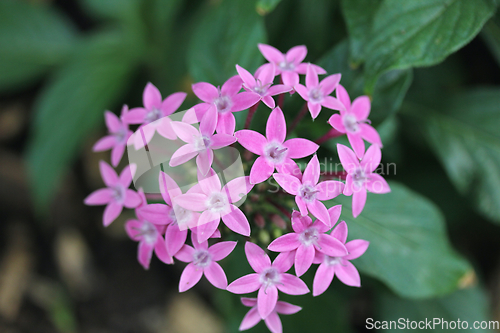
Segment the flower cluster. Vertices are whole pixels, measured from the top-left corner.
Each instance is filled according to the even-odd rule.
[[[390,189],[386,181],[375,172],[381,160],[381,139],[368,120],[371,105],[368,96],[357,97],[352,103],[346,90],[340,83],[341,73],[317,79],[327,71],[316,65],[303,62],[307,54],[306,46],[295,46],[284,55],[272,46],[260,44],[259,48],[267,62],[253,74],[236,64],[237,75],[230,78],[219,88],[203,81],[192,85],[193,92],[202,102],[189,109],[180,122],[170,117],[184,102],[186,94],[179,91],[163,99],[158,89],[148,82],[143,94],[143,106],[129,110],[125,105],[119,118],[109,111],[104,114],[109,134],[96,143],[94,151],[112,150],[111,159],[114,168],[118,165],[127,146],[142,150],[151,143],[155,133],[170,141],[182,141],[168,162],[170,167],[182,166],[195,158],[196,183],[188,188],[178,185],[174,175],[160,171],[157,178],[162,202],[148,202],[148,193],[129,189],[137,168],[135,164],[127,165],[119,177],[107,162],[101,161],[100,170],[106,188],[95,191],[84,200],[87,205],[107,205],[102,222],[106,227],[119,216],[123,208],[135,209],[136,219],[126,221],[125,228],[130,238],[138,242],[138,261],[145,269],[149,267],[153,252],[163,263],[172,264],[176,260],[188,263],[180,278],[179,291],[183,292],[193,287],[204,275],[213,286],[237,294],[257,292],[257,298],[241,298],[242,304],[251,308],[240,325],[240,330],[251,328],[262,319],[272,332],[282,332],[282,326],[278,314],[294,314],[302,308],[279,300],[279,292],[294,295],[306,294],[310,290],[300,278],[314,264],[318,265],[312,288],[314,297],[326,291],[335,275],[346,285],[360,287],[359,272],[350,261],[359,257],[367,250],[369,242],[361,239],[347,241],[348,228],[344,220],[338,223],[342,208],[339,204],[328,209],[324,202],[341,195],[352,196],[352,213],[355,218],[362,212],[369,192],[386,194]],[[344,172],[324,177],[317,155],[319,144],[303,138],[287,138],[286,114],[282,111],[284,95],[296,93],[305,101],[304,110],[309,110],[313,120],[322,112],[333,112],[328,122],[337,135],[345,134],[352,148],[338,143],[337,150]],[[252,229],[265,227],[264,211],[251,209],[253,201],[259,203],[271,202],[290,221],[281,226],[289,231],[265,245],[269,251],[279,253],[273,261],[252,236]],[[244,246],[247,259],[254,272],[239,278],[228,285],[227,277],[219,262],[229,255],[236,246],[236,241],[220,241],[231,236],[230,231],[247,238]],[[226,147],[240,145],[250,174],[227,181],[223,173],[214,171],[217,158],[213,152]],[[274,180],[282,188],[276,199],[261,191],[250,194],[253,199],[240,209],[238,204],[258,184]],[[265,134],[248,129],[260,101],[268,110]],[[244,129],[237,131],[234,113],[249,109]],[[278,199],[294,197],[296,209],[291,212]],[[305,168],[301,168],[295,160],[311,156]],[[293,124],[299,123],[304,113],[299,113]],[[300,75],[305,75],[305,85],[300,83]],[[139,125],[133,134],[129,125]],[[280,84],[275,84],[276,76],[280,76]],[[295,275],[288,273],[294,265]],[[365,141],[371,144],[365,152]],[[272,97],[278,95],[278,104]],[[250,153],[257,155],[254,161]],[[190,237],[192,246],[186,243]]]

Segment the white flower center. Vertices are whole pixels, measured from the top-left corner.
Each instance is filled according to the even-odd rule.
[[[124,143],[126,141],[127,131],[125,128],[121,128],[121,129],[113,134],[118,144],[119,143]]]
[[[143,221],[143,223],[139,229],[138,232],[138,236],[142,236],[142,238],[145,242],[149,244],[153,244],[156,242],[157,238],[158,232],[155,226],[151,223],[147,221]]]
[[[170,210],[169,216],[172,222],[172,225],[184,226],[188,222],[192,219],[192,211],[186,209],[176,204],[174,204],[173,209]]]
[[[253,91],[260,95],[262,97],[266,95],[268,89],[271,84],[263,85],[261,81],[258,79],[257,78],[255,88],[254,86]]]
[[[299,190],[299,196],[306,202],[311,202],[315,200],[318,192],[315,188],[315,187],[307,183],[301,186]]]
[[[293,62],[288,62],[285,60],[284,60],[279,63],[278,62],[278,67],[283,71],[293,71],[295,70],[295,66]]]
[[[309,100],[312,102],[317,103],[321,103],[323,99],[323,94],[319,88],[314,88],[309,91]]]
[[[351,174],[352,176],[353,182],[355,186],[359,188],[363,186],[364,184],[368,179],[365,172],[362,168],[358,168]]]
[[[270,286],[276,285],[276,284],[280,283],[280,274],[276,268],[271,267],[266,269],[260,274],[260,281],[262,285],[264,285],[265,289]]]
[[[353,133],[358,132],[359,130],[359,124],[356,118],[353,114],[346,114],[342,119],[344,127],[345,127],[348,132]]]
[[[332,257],[325,255],[324,260],[325,264],[328,266],[332,266],[336,265],[341,264],[342,258],[340,257]]]
[[[229,203],[226,195],[223,194],[219,192],[213,192],[208,198],[207,203],[206,203],[209,210],[213,212],[221,212],[225,210]]]
[[[123,203],[125,199],[125,196],[126,190],[123,185],[119,184],[118,184],[112,189],[113,191],[113,197],[115,201],[119,203]]]
[[[304,246],[308,247],[312,245],[318,245],[319,233],[316,227],[310,227],[302,232],[299,236],[299,240]]]
[[[145,117],[145,123],[150,123],[160,119],[164,116],[163,115],[162,111],[156,108],[154,108],[148,112]]]
[[[193,264],[198,267],[203,268],[208,266],[211,262],[211,257],[210,253],[206,250],[202,249],[199,249],[194,252],[193,257]]]
[[[230,97],[226,96],[218,96],[214,101],[214,103],[219,113],[226,113],[230,111],[233,105],[233,103]]]
[[[211,144],[211,140],[210,137],[204,136],[199,136],[199,137],[195,139],[194,144],[196,150],[198,151],[202,151],[209,148]]]
[[[272,142],[267,144],[264,148],[264,154],[267,160],[272,163],[276,165],[282,163],[286,157],[288,148],[284,147],[280,143],[276,142]]]

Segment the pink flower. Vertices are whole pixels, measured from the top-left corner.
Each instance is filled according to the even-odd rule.
[[[198,193],[186,193],[175,198],[173,202],[184,208],[189,210],[202,212],[198,222],[197,232],[198,238],[198,242],[202,242],[208,239],[217,229],[221,219],[228,228],[237,233],[246,236],[250,236],[250,225],[244,213],[237,207],[233,203],[237,202],[250,191],[254,187],[249,182],[249,177],[241,177],[234,179],[229,182],[222,188],[218,175],[211,169],[205,178],[198,172],[198,180],[199,184],[195,187]]]
[[[329,124],[338,131],[342,133],[346,133],[351,146],[359,159],[363,157],[365,150],[365,146],[363,139],[382,148],[382,143],[379,134],[373,127],[368,124],[370,122],[367,118],[370,112],[371,103],[368,96],[361,96],[355,99],[351,105],[350,99],[348,93],[342,85],[338,85],[336,92],[338,98],[346,108],[344,109],[340,109],[340,114],[335,114],[330,117]]]
[[[100,189],[90,194],[83,202],[87,205],[107,205],[104,211],[103,218],[104,227],[110,224],[119,216],[124,206],[127,208],[134,208],[141,204],[141,198],[136,192],[128,188],[132,181],[133,174],[134,174],[137,167],[133,164],[125,167],[119,177],[111,166],[104,161],[100,161],[100,169],[103,180],[107,188]]]
[[[188,290],[198,283],[204,273],[210,283],[217,288],[222,289],[226,289],[227,285],[227,278],[222,268],[217,262],[228,256],[233,250],[236,245],[234,241],[219,242],[208,248],[208,242],[204,241],[200,243],[197,242],[196,237],[192,237],[194,248],[186,244],[176,253],[175,258],[181,261],[190,263],[185,268],[181,275],[179,285],[179,292],[183,292]]]
[[[340,101],[330,95],[336,88],[341,78],[341,74],[334,74],[325,78],[319,83],[318,75],[311,65],[307,67],[306,82],[306,86],[298,84],[294,87],[299,94],[308,104],[308,108],[314,120],[319,115],[322,106],[335,110],[342,110],[344,107]]]
[[[187,94],[183,92],[178,92],[170,95],[163,100],[160,92],[153,84],[148,83],[143,93],[143,101],[144,107],[133,108],[122,119],[129,124],[142,124],[134,135],[134,145],[136,149],[140,149],[150,142],[156,130],[162,136],[171,140],[175,140],[176,136],[171,126],[171,121],[168,116],[175,112],[182,104]]]
[[[242,87],[242,80],[238,75],[232,77],[224,83],[221,89],[217,88],[210,83],[202,82],[193,84],[192,89],[196,96],[205,102],[194,106],[193,110],[196,114],[196,119],[201,119],[207,110],[212,107],[216,109],[217,113],[217,125],[216,127],[217,133],[233,135],[235,128],[235,120],[233,112],[241,111],[249,108],[259,101],[260,97],[251,92],[244,92],[238,93]]]
[[[299,74],[306,74],[307,68],[307,64],[301,62],[305,59],[307,53],[307,49],[304,45],[292,47],[285,55],[272,46],[264,44],[258,44],[259,49],[265,58],[276,66],[276,75],[281,74],[282,80],[284,84],[291,87],[295,87],[299,82]],[[310,64],[318,74],[326,74],[326,71],[322,68],[316,65]]]
[[[112,149],[111,156],[112,165],[116,167],[119,163],[122,157],[126,147],[127,141],[132,134],[127,123],[122,122],[114,113],[107,111],[105,113],[105,120],[109,133],[110,134],[97,141],[93,148],[93,151],[104,151]],[[121,112],[121,117],[128,113],[128,109],[127,105],[124,105]]]
[[[164,239],[163,238],[160,231],[161,226],[157,226],[150,222],[143,220],[134,220],[126,221],[125,228],[127,233],[132,240],[139,242],[138,251],[138,261],[145,269],[149,269],[150,262],[154,251],[159,259],[166,264],[173,264],[173,258],[167,252]]]
[[[343,182],[335,181],[324,181],[318,184],[320,173],[320,167],[318,159],[315,154],[305,169],[301,180],[293,176],[282,173],[277,173],[273,174],[274,178],[281,187],[287,192],[296,196],[295,200],[303,217],[309,212],[318,219],[328,226],[331,224],[330,217],[327,209],[321,201],[332,199],[342,193],[344,186]]]
[[[362,160],[359,162],[357,157],[351,149],[341,144],[337,144],[337,148],[340,160],[344,169],[348,173],[343,194],[347,196],[353,195],[352,208],[353,216],[356,217],[362,212],[366,201],[367,191],[381,194],[390,192],[390,187],[382,176],[374,172],[380,163],[381,159],[381,149],[376,145],[371,145],[366,152]]]
[[[249,274],[234,281],[227,287],[227,290],[236,294],[241,294],[250,293],[259,290],[257,300],[258,312],[263,319],[267,318],[275,308],[278,300],[278,290],[287,294],[294,295],[302,295],[308,293],[309,289],[301,279],[285,272],[289,270],[293,264],[289,253],[280,253],[272,264],[268,255],[257,245],[248,241],[245,245],[245,252],[249,263],[256,273]]]
[[[346,223],[343,221],[338,224],[332,232],[331,235],[340,241],[347,249],[349,253],[347,255],[339,256],[331,256],[324,254],[318,253],[315,259],[315,263],[320,263],[315,275],[313,283],[313,296],[317,296],[323,293],[328,288],[332,281],[335,274],[336,274],[340,281],[347,285],[352,286],[359,287],[361,286],[359,273],[353,264],[349,261],[360,257],[367,249],[369,245],[368,241],[359,239],[353,240],[347,243],[346,242],[348,231]]]
[[[317,220],[313,223],[310,217],[306,216],[301,216],[300,212],[294,211],[292,214],[292,227],[295,232],[286,234],[274,240],[268,247],[269,250],[276,252],[282,252],[295,251],[295,269],[297,277],[303,275],[310,267],[313,262],[315,256],[318,252],[326,254],[334,257],[346,255],[347,251],[344,245],[339,241],[333,237],[325,233],[331,229],[331,226]],[[341,212],[341,206],[339,205],[329,209],[330,221],[337,221]]]
[[[277,301],[275,308],[272,311],[264,320],[267,327],[273,333],[282,333],[282,324],[278,314],[283,314],[288,315],[295,314],[303,308],[283,301]],[[245,316],[239,328],[240,332],[241,331],[249,329],[253,327],[262,320],[262,319],[258,312],[258,308],[257,304],[258,300],[255,298],[246,298],[242,297],[241,301],[244,305],[248,307],[252,307],[249,311]]]
[[[272,109],[275,107],[275,102],[272,96],[288,92],[293,88],[282,84],[272,86],[275,75],[275,64],[270,64],[268,65],[263,65],[257,72],[255,77],[245,69],[237,65],[236,68],[240,76],[244,83],[243,86],[246,90],[255,94],[269,107]]]
[[[172,156],[169,165],[173,167],[180,165],[197,156],[196,161],[198,168],[204,176],[207,174],[213,162],[213,150],[227,146],[235,142],[236,138],[232,135],[226,134],[214,134],[217,120],[217,116],[215,108],[210,108],[203,117],[200,123],[199,130],[193,126],[183,122],[173,122],[172,127],[179,138],[187,144],[180,147]]]
[[[296,138],[285,141],[286,135],[286,125],[285,118],[281,109],[277,107],[271,113],[268,119],[266,129],[266,137],[259,133],[251,130],[241,130],[235,133],[239,143],[245,148],[255,154],[260,155],[256,160],[252,167],[250,174],[250,183],[255,184],[260,183],[268,179],[276,168],[280,173],[296,175],[300,174],[297,164],[290,159],[302,158],[313,153],[320,147],[311,141],[300,138]]]

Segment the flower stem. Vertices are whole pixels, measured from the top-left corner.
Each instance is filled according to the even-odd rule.
[[[289,218],[291,218],[291,214],[285,207],[280,204],[277,203],[272,200],[268,199],[268,202],[274,206],[286,216]]]
[[[246,119],[244,129],[248,129],[249,128],[253,117],[260,103],[260,99],[255,105],[250,108]]]
[[[321,175],[327,178],[335,178],[339,179],[344,180],[346,179],[347,173],[346,171],[325,171],[327,172],[322,172]]]
[[[296,117],[291,125],[287,130],[287,133],[291,133],[302,119],[307,113],[308,111],[307,101],[302,108],[299,113]]]
[[[344,134],[340,132],[333,128],[332,128],[324,135],[315,141],[318,145],[320,145],[330,139],[338,137],[343,135]]]

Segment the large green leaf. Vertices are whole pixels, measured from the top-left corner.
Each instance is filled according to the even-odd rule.
[[[67,58],[77,41],[74,27],[58,12],[52,7],[41,5],[31,5],[23,1],[0,0],[0,90],[12,89],[37,78],[51,68]]]
[[[341,203],[343,206],[341,220],[345,220],[348,226],[350,239],[365,239],[371,242],[366,253],[353,263],[363,272],[379,279],[384,282],[394,291],[401,296],[413,298],[427,298],[449,293],[457,289],[460,281],[471,269],[469,263],[454,252],[448,241],[443,217],[438,208],[425,198],[398,183],[390,182],[391,192],[383,195],[368,194],[366,205],[361,215],[354,219],[352,215],[352,197],[341,196],[329,201],[329,207]]]
[[[223,0],[222,4],[212,7],[204,16],[196,27],[189,46],[188,55],[188,65],[190,73],[195,81],[205,81],[217,85],[223,84],[229,77],[237,74],[235,67],[236,63],[252,72],[264,61],[256,44],[266,42],[265,28],[262,17],[257,14],[254,1],[242,0]]]
[[[405,108],[406,113],[412,117],[413,123],[419,125],[423,131],[423,135],[427,140],[446,171],[450,179],[461,193],[471,198],[474,204],[481,213],[500,224],[500,96],[500,89],[495,88],[474,90],[461,92],[448,97],[444,97],[431,108],[415,104],[409,105]]]
[[[493,332],[494,326],[490,326],[490,329],[483,329],[488,325],[498,324],[498,322],[489,322],[489,311],[488,300],[483,290],[479,287],[475,287],[470,289],[460,290],[448,296],[429,300],[415,301],[402,299],[387,293],[382,294],[378,300],[377,313],[377,318],[373,319],[381,321],[380,326],[385,321],[389,322],[394,321],[392,328],[382,329],[383,332],[415,332],[411,325],[417,325],[422,321],[421,327],[427,331],[436,332],[454,332],[460,329],[465,329],[470,332]],[[450,329],[456,325],[460,319],[459,328]],[[407,318],[410,322],[414,321],[417,323],[408,325]],[[484,326],[481,330],[481,324]]]
[[[493,18],[485,25],[483,30],[481,34],[483,38],[486,42],[497,62],[500,66],[500,17],[498,14]]]
[[[256,7],[257,12],[262,15],[265,15],[274,10],[275,7],[279,4],[281,0],[257,0]]]
[[[403,69],[418,66],[427,66],[438,63],[470,41],[481,29],[485,22],[494,14],[496,7],[496,0],[427,0],[415,1],[383,0],[376,9],[374,3],[367,5],[367,0],[349,0],[344,2],[344,14],[350,32],[354,40],[351,44],[358,59],[364,58],[367,76],[366,91],[372,92],[379,75],[391,69]]]
[[[76,154],[84,138],[103,118],[103,113],[106,108],[113,107],[126,88],[137,55],[130,52],[128,45],[123,43],[122,34],[107,34],[91,40],[67,66],[63,67],[39,96],[35,108],[36,116],[33,124],[32,135],[30,140],[27,159],[36,203],[39,208],[43,208],[50,200],[61,179],[68,164]]]
[[[82,4],[85,9],[91,14],[100,18],[107,19],[111,18],[112,19],[129,20],[135,16],[138,16],[140,13],[140,7],[144,0],[81,0]]]

